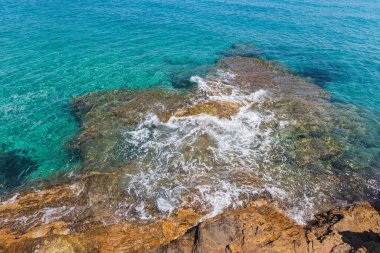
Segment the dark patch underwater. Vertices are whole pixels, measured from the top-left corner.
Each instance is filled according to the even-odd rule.
[[[39,164],[32,159],[34,158],[28,156],[28,152],[26,150],[18,149],[8,151],[3,151],[0,155],[0,176],[2,180],[0,187],[2,194],[10,191],[22,185],[29,175],[38,168]]]

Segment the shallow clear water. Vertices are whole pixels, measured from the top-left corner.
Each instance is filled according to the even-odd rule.
[[[250,1],[246,0],[228,1],[173,1],[98,1],[20,1],[0,0],[0,151],[9,156],[16,153],[28,160],[33,168],[29,178],[45,176],[53,172],[75,166],[76,162],[63,148],[63,144],[72,138],[76,133],[78,126],[68,107],[71,98],[91,91],[130,87],[147,87],[159,84],[179,86],[193,75],[201,75],[206,72],[207,66],[215,62],[230,45],[249,42],[257,46],[266,57],[278,60],[299,74],[312,77],[334,95],[335,99],[363,107],[362,117],[371,119],[367,127],[377,133],[374,138],[380,138],[379,114],[380,108],[380,1]],[[20,179],[20,175],[10,176],[11,180]]]

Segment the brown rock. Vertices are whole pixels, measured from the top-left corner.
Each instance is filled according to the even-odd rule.
[[[154,252],[272,252],[318,252],[322,253],[329,252],[380,252],[380,217],[377,211],[367,202],[359,203],[348,208],[339,208],[323,214],[319,215],[313,224],[306,226],[298,225],[279,212],[276,207],[263,201],[257,201],[252,203],[245,208],[228,212],[206,221],[191,229],[183,236],[165,246],[159,248]]]
[[[110,182],[114,174],[95,174],[75,183],[58,185],[38,192],[23,193],[16,199],[0,206],[0,252],[78,252],[252,252],[377,252],[380,248],[380,215],[368,202],[359,203],[347,208],[338,208],[317,216],[315,221],[307,226],[298,225],[282,213],[275,205],[264,200],[253,201],[244,208],[229,211],[196,225],[202,216],[191,209],[179,209],[169,218],[154,222],[129,222],[123,221],[113,224],[103,224],[98,221],[107,216],[107,210],[99,210],[107,207],[108,200],[102,205],[88,205],[87,201],[95,201],[93,195],[101,199],[100,193],[114,193],[95,183],[104,180]],[[58,219],[43,219],[36,214],[59,205],[64,206]],[[29,217],[30,225],[18,222],[23,217]],[[71,213],[64,213],[72,207],[75,207]]]
[[[217,116],[217,117],[229,119],[239,111],[240,105],[235,103],[224,101],[209,101],[207,102],[193,105],[193,106],[187,109],[181,110],[175,113],[175,116],[180,117],[196,115],[201,114],[205,114],[213,116]]]
[[[367,250],[363,252],[380,252],[380,217],[378,211],[373,208],[368,202],[362,202],[347,208],[338,208],[326,213],[317,216],[315,223],[307,230],[307,237],[310,242],[309,246],[313,252],[346,252],[344,251],[339,251],[338,248],[360,252],[360,250]]]

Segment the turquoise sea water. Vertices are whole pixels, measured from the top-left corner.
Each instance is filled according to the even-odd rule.
[[[71,139],[78,130],[78,125],[71,113],[68,105],[72,97],[93,91],[129,87],[147,87],[155,85],[172,85],[179,86],[193,74],[201,75],[228,49],[234,44],[251,43],[266,57],[280,61],[298,74],[312,77],[319,84],[331,92],[336,100],[357,105],[362,111],[362,118],[369,118],[367,127],[376,133],[373,138],[380,138],[380,11],[380,1],[328,1],[324,0],[292,1],[250,1],[246,0],[224,1],[213,0],[119,1],[106,0],[78,1],[72,0],[28,1],[0,0],[0,152],[12,162],[12,154],[25,158],[13,163],[25,163],[34,171],[27,177],[36,178],[75,166],[76,162],[63,148],[64,143]]]

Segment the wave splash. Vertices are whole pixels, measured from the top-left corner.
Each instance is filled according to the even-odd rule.
[[[242,206],[253,198],[257,198],[268,193],[273,197],[280,199],[286,199],[287,191],[271,177],[273,162],[284,159],[279,151],[278,144],[279,139],[278,132],[289,123],[285,120],[278,119],[273,111],[263,109],[262,103],[271,99],[269,93],[263,89],[250,93],[240,89],[233,84],[236,74],[218,69],[214,74],[208,76],[206,80],[194,75],[190,80],[198,84],[197,92],[202,95],[195,98],[196,104],[202,104],[208,101],[235,103],[238,107],[237,113],[226,118],[205,113],[186,116],[171,116],[168,121],[163,121],[156,115],[152,113],[147,113],[143,121],[136,127],[123,133],[124,146],[120,149],[126,150],[124,158],[129,162],[128,168],[134,168],[132,172],[128,171],[125,176],[126,190],[130,196],[134,196],[133,204],[129,206],[129,211],[123,214],[128,218],[133,213],[138,215],[138,219],[149,219],[154,218],[156,212],[169,214],[177,208],[182,207],[197,207],[200,212],[205,213],[204,219],[217,215],[227,208]]]
[[[265,91],[259,90],[249,98],[245,98],[245,103],[236,114],[229,119],[225,119],[205,114],[181,117],[172,116],[167,122],[162,122],[155,114],[148,114],[143,122],[135,129],[124,133],[124,139],[127,148],[133,150],[134,165],[137,169],[137,174],[128,174],[128,185],[127,190],[130,194],[137,195],[142,201],[135,204],[139,207],[148,200],[155,200],[159,211],[170,212],[177,207],[185,205],[198,206],[207,210],[211,215],[215,215],[228,207],[234,207],[244,204],[242,196],[248,197],[263,190],[257,185],[260,172],[259,166],[264,168],[270,159],[270,152],[276,144],[276,135],[272,129],[263,128],[263,124],[268,124],[275,120],[272,114],[264,115],[254,109],[254,104],[260,103],[261,99],[265,96]]]

